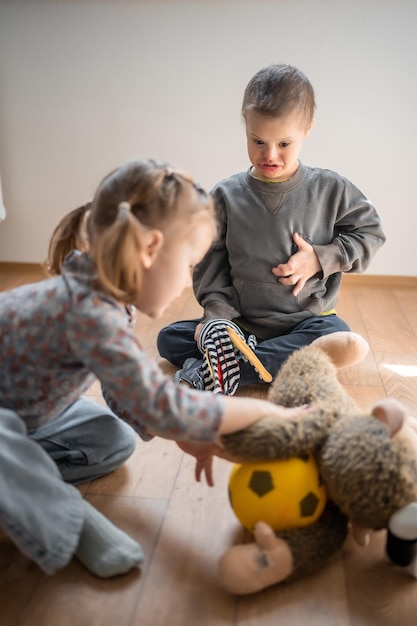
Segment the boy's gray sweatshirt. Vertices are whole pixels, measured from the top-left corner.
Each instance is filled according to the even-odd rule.
[[[220,226],[218,239],[194,272],[194,288],[197,299],[204,308],[204,317],[212,318],[240,319],[241,324],[260,338],[265,339],[285,333],[295,325],[310,316],[323,314],[336,306],[343,272],[363,272],[368,266],[373,256],[385,241],[380,219],[374,207],[358,188],[345,178],[334,171],[304,166],[300,163],[298,170],[290,180],[280,183],[266,183],[251,176],[250,170],[236,174],[218,183],[212,191]],[[297,233],[313,246],[323,270],[309,279],[297,297],[292,294],[294,287],[281,285],[272,271],[273,267],[286,262],[297,250],[293,240],[293,233]]]

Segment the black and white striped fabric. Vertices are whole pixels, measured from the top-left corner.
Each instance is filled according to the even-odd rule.
[[[247,360],[237,347],[235,347],[227,331],[227,327],[232,328],[247,345],[253,350],[256,345],[256,339],[254,335],[250,335],[248,339],[245,338],[240,328],[234,323],[229,320],[219,319],[214,319],[206,322],[203,327],[199,335],[197,342],[198,346],[204,357],[202,372],[204,380],[205,389],[226,395],[233,395],[236,391],[239,385],[240,377],[240,372],[239,359]]]

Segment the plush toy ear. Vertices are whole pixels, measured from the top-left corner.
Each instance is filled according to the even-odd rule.
[[[400,431],[404,424],[406,415],[406,411],[402,404],[391,398],[386,398],[388,399],[381,400],[373,406],[371,413],[380,423],[384,425],[391,437],[394,437],[396,433]]]

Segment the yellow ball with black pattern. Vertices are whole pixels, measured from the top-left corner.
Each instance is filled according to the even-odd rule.
[[[259,462],[249,462],[234,465],[229,478],[229,500],[236,517],[245,528],[252,532],[257,521],[264,521],[277,531],[308,526],[316,521],[323,511],[327,500],[326,490],[322,483],[317,465],[311,454],[286,460]]]

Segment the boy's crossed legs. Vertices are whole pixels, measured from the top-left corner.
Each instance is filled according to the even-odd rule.
[[[323,316],[314,316],[301,322],[284,335],[265,340],[259,340],[255,350],[256,355],[266,369],[274,377],[287,358],[295,351],[307,345],[314,343],[329,355],[337,368],[347,367],[355,364],[364,359],[369,351],[369,347],[365,339],[356,333],[351,332],[347,324],[335,314]],[[176,373],[176,379],[187,383],[196,388],[205,389],[201,374],[202,355],[198,348],[194,337],[196,326],[206,320],[200,319],[176,322],[162,329],[157,337],[157,344],[160,355],[175,365],[184,368]],[[249,362],[240,361],[240,387],[261,382],[258,374]]]

